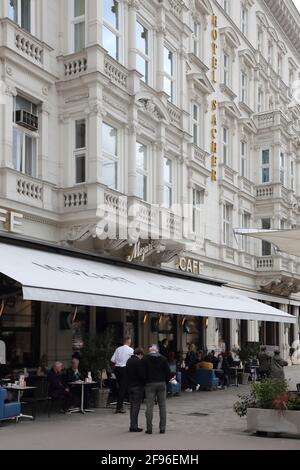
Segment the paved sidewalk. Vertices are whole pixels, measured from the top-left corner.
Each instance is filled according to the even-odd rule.
[[[128,433],[128,415],[115,415],[112,410],[97,410],[92,414],[84,415],[54,415],[50,418],[43,415],[33,422],[23,420],[16,425],[10,423],[0,425],[0,450],[7,449],[73,449],[78,447],[82,449],[107,450],[122,449],[165,450],[183,449],[192,450],[217,449],[300,449],[300,440],[278,438],[274,439],[257,437],[248,435],[246,431],[246,420],[238,417],[233,411],[232,407],[237,398],[238,393],[246,393],[249,387],[242,386],[238,388],[232,387],[227,391],[184,393],[179,397],[168,399],[168,431],[163,437],[158,432],[158,413],[156,408],[154,420],[155,426],[153,436],[143,434],[139,435]],[[300,381],[300,366],[295,366],[286,370],[286,376],[291,382],[291,389]],[[145,427],[144,406],[141,413],[140,426]]]

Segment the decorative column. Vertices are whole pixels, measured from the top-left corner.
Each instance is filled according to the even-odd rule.
[[[292,309],[293,309],[292,313],[296,319],[296,323],[294,325],[294,329],[293,344],[290,346],[295,349],[295,353],[293,355],[292,360],[292,364],[300,364],[300,355],[299,326],[299,307],[297,306],[293,306]]]
[[[158,92],[164,91],[164,44],[166,32],[165,19],[165,12],[163,4],[158,10],[157,18],[156,39],[156,67],[157,71],[156,80],[156,88]]]
[[[139,8],[139,0],[127,0],[128,6],[128,66],[129,70],[136,70],[136,29],[137,11]]]
[[[5,83],[0,81],[0,111],[1,109],[0,118],[0,165],[3,167],[13,168],[13,123],[12,119],[13,113],[13,106],[14,98],[17,94],[15,87],[6,86]]]
[[[238,335],[240,326],[240,322],[239,322],[235,319],[231,319],[230,322],[230,348],[231,350],[235,349],[239,346],[238,342],[239,343]]]
[[[218,348],[218,332],[216,329],[216,319],[212,317],[208,318],[208,325],[206,331],[206,347],[208,351],[215,350],[219,349]]]
[[[281,354],[282,358],[287,361],[289,360],[289,330],[288,325],[284,323],[280,323],[279,326],[279,347]],[[289,311],[288,310],[286,304],[280,304],[279,309],[285,312]]]
[[[251,342],[259,342],[259,327],[257,319],[252,321],[248,321],[248,341]]]
[[[40,108],[40,137],[41,135],[39,148],[38,169],[38,178],[42,180],[48,180],[48,175],[49,153],[49,114],[50,116],[49,107],[49,102],[43,102]]]
[[[90,101],[89,106],[86,110],[87,120],[87,183],[101,182],[102,170],[102,120],[106,113],[103,106],[102,97],[102,91],[96,83],[95,87],[90,87]]]
[[[127,127],[128,139],[128,196],[137,196],[137,179],[136,158],[136,143],[137,125],[136,121],[132,121]]]

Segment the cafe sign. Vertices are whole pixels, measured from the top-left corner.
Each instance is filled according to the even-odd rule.
[[[140,261],[144,262],[145,261],[145,257],[150,255],[155,251],[157,250],[157,245],[154,241],[147,243],[149,244],[142,245],[140,241],[139,241],[133,245],[131,251],[130,255],[126,256],[128,257],[126,258],[127,262]]]
[[[176,268],[181,271],[187,273],[198,275],[202,274],[204,264],[198,260],[187,257],[179,257],[177,260],[176,264]]]
[[[8,232],[16,233],[20,234],[23,233],[20,227],[22,227],[23,223],[23,215],[19,213],[5,209],[0,207],[0,230],[2,230]]]

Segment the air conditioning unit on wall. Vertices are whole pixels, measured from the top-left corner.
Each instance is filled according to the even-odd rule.
[[[20,125],[29,129],[33,131],[37,131],[38,129],[38,116],[35,115],[25,110],[18,110],[17,112],[16,110],[15,122]]]

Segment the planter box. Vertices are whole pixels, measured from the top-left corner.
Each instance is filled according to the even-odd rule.
[[[247,430],[253,433],[256,432],[283,434],[287,434],[300,436],[300,411],[283,411],[264,409],[258,409],[252,408],[247,410]]]

